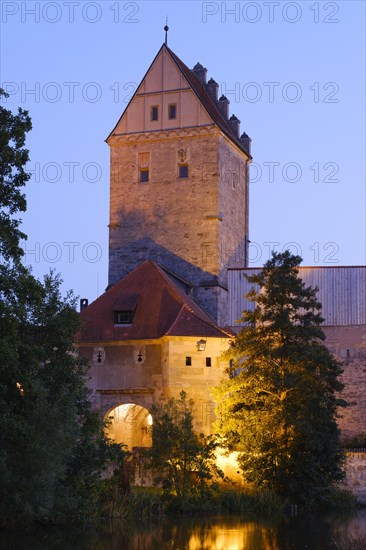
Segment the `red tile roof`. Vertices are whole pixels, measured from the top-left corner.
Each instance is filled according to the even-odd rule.
[[[219,328],[194,300],[184,293],[182,289],[177,286],[165,271],[152,261],[147,260],[113,286],[81,312],[82,329],[77,335],[76,342],[89,342],[123,340],[155,339],[164,336],[226,337],[232,337],[231,333]],[[115,312],[124,310],[134,310],[134,316],[132,325],[115,325]]]

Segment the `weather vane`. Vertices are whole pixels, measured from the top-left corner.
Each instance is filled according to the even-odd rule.
[[[169,28],[167,24],[168,22],[168,17],[166,17],[166,24],[164,28],[165,32],[165,45],[167,45],[167,41],[168,33]]]

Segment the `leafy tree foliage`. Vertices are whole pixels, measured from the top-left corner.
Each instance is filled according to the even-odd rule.
[[[60,278],[51,274],[46,276],[43,283],[35,279],[30,272],[21,262],[23,252],[19,241],[26,236],[19,229],[20,221],[14,215],[25,210],[26,204],[21,188],[29,178],[24,166],[28,159],[28,152],[24,147],[26,132],[30,130],[31,123],[27,113],[21,110],[15,115],[0,106],[0,191],[0,250],[2,257],[0,268],[0,463],[0,523],[60,517],[92,509],[97,483],[108,459],[122,457],[119,447],[110,443],[104,436],[102,420],[92,409],[85,383],[87,368],[78,358],[73,347],[74,335],[78,327],[78,316],[75,309],[75,299],[71,293],[63,299],[60,293]]]
[[[29,151],[24,148],[26,135],[32,128],[31,120],[27,112],[20,108],[16,115],[0,105],[0,183],[1,187],[0,202],[0,255],[7,259],[18,259],[24,254],[19,245],[19,239],[25,239],[26,235],[19,230],[20,220],[12,218],[18,212],[26,212],[26,199],[21,189],[30,178],[30,174],[26,172],[25,165],[29,159]],[[0,87],[0,98],[9,96]]]
[[[243,312],[244,327],[233,341],[227,355],[230,361],[227,376],[216,391],[218,420],[217,429],[225,436],[229,449],[239,451],[239,462],[245,478],[260,487],[271,489],[294,502],[320,502],[335,482],[343,479],[343,459],[336,420],[338,407],[347,404],[335,395],[344,388],[339,379],[342,368],[322,342],[325,338],[322,328],[321,306],[316,297],[317,289],[306,287],[298,275],[298,266],[302,259],[287,252],[274,254],[258,275],[247,278],[254,285],[247,297],[254,305],[254,310]]]
[[[151,410],[153,418],[151,460],[152,468],[159,471],[161,478],[169,481],[178,496],[185,497],[191,494],[204,491],[207,487],[208,481],[223,477],[221,470],[215,464],[216,457],[215,450],[219,444],[213,436],[205,436],[194,431],[192,411],[193,401],[187,399],[186,393],[182,391],[179,399],[170,399],[165,405],[154,405]]]

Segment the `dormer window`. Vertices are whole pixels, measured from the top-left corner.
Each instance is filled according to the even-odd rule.
[[[135,294],[130,294],[126,293],[118,297],[113,305],[113,320],[115,326],[126,326],[131,325],[134,321],[136,312],[138,307],[139,295]]]
[[[128,325],[132,324],[133,320],[133,313],[135,313],[131,310],[127,310],[125,311],[116,311],[115,314],[115,324],[120,325]]]

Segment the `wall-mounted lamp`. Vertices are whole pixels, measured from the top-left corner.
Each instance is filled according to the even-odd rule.
[[[97,354],[97,362],[100,363],[102,362],[102,354],[100,350],[99,350]]]
[[[198,341],[197,342],[197,350],[200,351],[205,351],[206,345],[206,340],[202,339]]]
[[[140,364],[143,360],[143,358],[141,352],[140,350],[137,356],[137,360]]]

